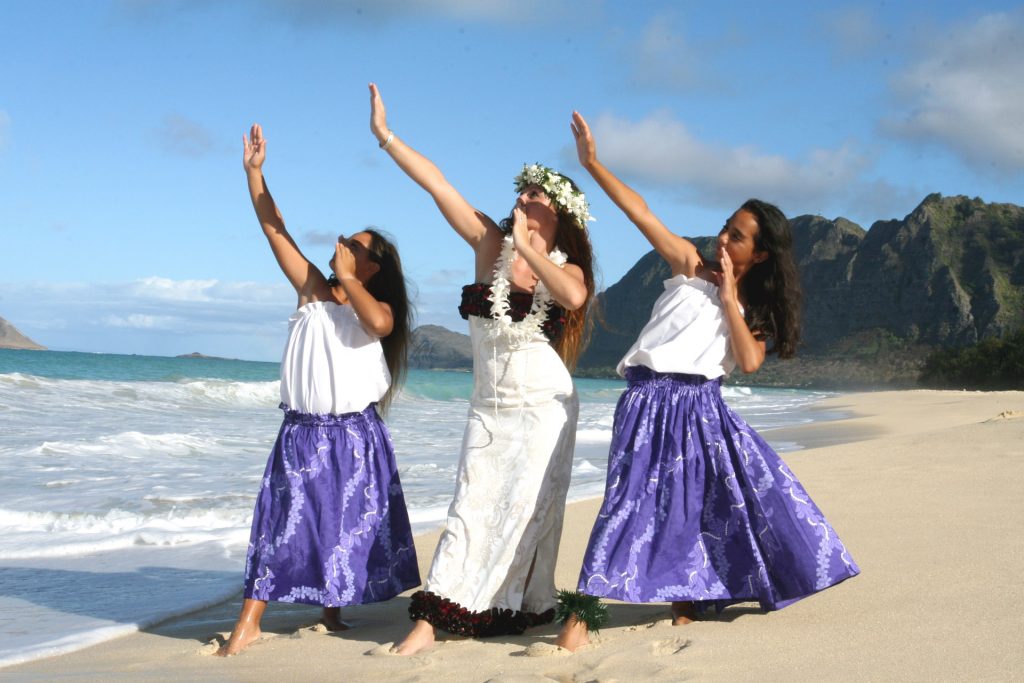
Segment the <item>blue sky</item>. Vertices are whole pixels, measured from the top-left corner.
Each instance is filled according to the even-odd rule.
[[[886,2],[809,5],[805,3],[695,3],[534,0],[365,0],[97,0],[90,2],[3,1],[0,9],[0,316],[52,349],[169,355],[194,351],[259,360],[278,360],[295,297],[278,270],[251,211],[241,165],[240,136],[254,120],[263,124],[269,152],[264,174],[292,233],[311,260],[326,265],[335,235],[376,224],[396,236],[417,295],[419,321],[464,330],[455,310],[460,286],[471,278],[472,254],[441,218],[431,200],[388,160],[369,133],[367,81],[379,83],[394,131],[437,163],[472,204],[496,218],[506,215],[515,197],[511,180],[524,162],[545,162],[575,178],[588,194],[596,220],[590,227],[604,287],[617,281],[649,248],[576,163],[568,119],[575,108],[589,118],[604,162],[638,188],[665,222],[682,235],[712,235],[736,206],[751,195],[777,202],[788,215],[844,216],[863,225],[908,214],[928,192],[979,196],[988,201],[1024,204],[1024,10],[1010,2]]]

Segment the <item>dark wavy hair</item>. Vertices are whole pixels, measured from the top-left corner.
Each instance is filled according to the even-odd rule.
[[[375,228],[367,228],[360,231],[371,236],[369,251],[371,260],[380,267],[365,285],[366,290],[376,299],[389,305],[392,313],[393,325],[391,333],[381,339],[385,360],[391,376],[391,383],[387,391],[378,403],[381,412],[386,413],[394,397],[405,380],[408,364],[407,354],[412,330],[413,312],[399,254],[392,237]],[[328,283],[333,285],[337,281],[333,273]]]
[[[595,269],[593,251],[588,232],[574,217],[562,208],[557,208],[558,221],[555,238],[555,245],[566,254],[568,262],[576,265],[582,270],[587,294],[586,300],[582,306],[574,311],[566,311],[566,321],[561,335],[555,344],[555,349],[569,370],[574,370],[577,362],[590,339],[596,312],[590,309],[594,308],[595,280]],[[513,224],[513,217],[511,213],[498,224],[504,232],[510,232]],[[567,180],[575,192],[580,192],[579,188],[573,180],[567,176],[559,174],[563,179]]]
[[[763,338],[771,338],[771,346],[767,353],[777,353],[781,359],[794,357],[800,339],[802,295],[799,276],[793,254],[793,239],[789,222],[781,210],[774,205],[757,199],[749,199],[739,208],[753,214],[759,227],[754,246],[755,250],[767,253],[769,258],[752,266],[743,277],[740,284],[741,294],[745,302],[745,318],[749,328]]]

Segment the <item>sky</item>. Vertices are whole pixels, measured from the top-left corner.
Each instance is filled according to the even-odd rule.
[[[375,225],[395,235],[415,297],[419,322],[465,331],[456,311],[460,288],[472,279],[472,252],[444,221],[430,198],[392,163],[369,132],[368,81],[379,84],[395,134],[435,162],[471,204],[499,220],[516,200],[512,180],[524,162],[543,162],[574,178],[591,201],[591,234],[603,289],[619,280],[650,247],[578,165],[568,122],[576,109],[590,121],[601,161],[645,196],[652,209],[671,229],[685,236],[714,235],[733,210],[750,196],[773,201],[791,217],[808,214],[847,218],[867,228],[876,221],[905,217],[930,193],[976,196],[990,202],[1024,202],[1024,9],[1015,2],[943,2],[775,3],[617,2],[610,0],[91,0],[0,0],[0,315],[36,341],[54,350],[171,355],[193,352],[255,360],[279,360],[296,297],[279,271],[252,212],[241,162],[241,135],[260,121],[268,144],[264,174],[290,231],[308,258],[326,269],[336,235]]]

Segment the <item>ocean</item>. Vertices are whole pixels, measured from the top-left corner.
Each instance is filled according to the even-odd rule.
[[[240,591],[253,502],[279,423],[278,364],[220,359],[155,357],[44,351],[0,350],[0,581],[0,666],[75,650],[229,598]],[[450,501],[472,380],[467,372],[413,370],[388,417],[409,511],[416,532],[441,526]],[[614,405],[625,384],[615,380],[578,379],[581,404],[570,501],[602,494]],[[728,387],[723,390],[729,403],[759,431],[823,419],[811,406],[831,394],[809,391]],[[800,448],[797,444],[772,441],[780,452]]]

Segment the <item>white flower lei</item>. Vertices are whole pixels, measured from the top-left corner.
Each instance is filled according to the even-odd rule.
[[[490,295],[486,298],[492,302],[491,315],[494,321],[491,326],[491,335],[495,337],[502,336],[515,346],[532,340],[540,332],[547,319],[548,309],[553,300],[543,281],[538,279],[534,290],[532,303],[529,312],[520,322],[514,322],[509,314],[511,286],[511,266],[518,255],[514,247],[512,235],[508,235],[504,237],[500,255],[495,265]],[[566,254],[556,248],[546,257],[560,268],[567,262]]]
[[[574,189],[569,180],[563,177],[551,168],[538,164],[524,165],[523,170],[515,179],[515,187],[517,192],[521,192],[530,185],[537,185],[541,187],[556,206],[562,208],[576,219],[577,226],[584,230],[587,222],[597,220],[589,214],[589,205],[586,200],[584,193]]]

